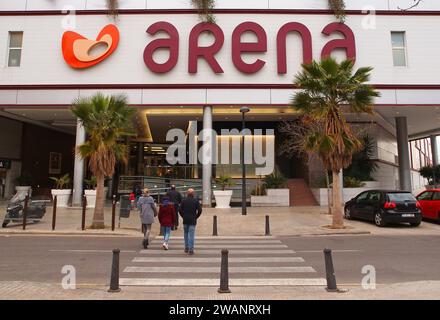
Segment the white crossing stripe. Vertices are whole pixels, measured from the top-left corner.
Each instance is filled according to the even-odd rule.
[[[262,255],[285,254],[295,254],[295,251],[289,249],[271,250],[267,249],[261,250],[254,250],[236,249],[229,249],[229,255],[236,255],[255,254]],[[179,249],[170,248],[170,250],[165,250],[161,249],[153,249],[141,250],[140,253],[141,254],[155,255],[174,254],[178,253],[186,256],[187,255],[183,252],[183,248]],[[203,250],[195,249],[197,256],[205,254],[216,254],[221,255],[221,249],[215,250],[211,250],[207,249]]]
[[[237,240],[235,239],[242,240],[272,240],[277,238],[273,236],[196,236],[196,240],[200,239],[201,240],[230,240]],[[176,239],[181,240],[185,239],[184,238],[183,236],[171,236],[170,239],[171,241]],[[163,239],[163,236],[156,236],[155,239]]]
[[[281,244],[283,243],[279,240],[239,240],[241,239],[235,240],[218,240],[214,239],[210,240],[202,240],[196,239],[196,245],[201,244],[214,244],[212,245],[219,244]],[[168,241],[170,245],[177,244],[184,244],[183,240],[176,240],[172,241]],[[149,243],[154,244],[162,244],[164,239],[160,239],[163,241],[155,240],[154,240]]]
[[[242,245],[236,244],[223,244],[225,245],[217,244],[204,244],[198,245],[196,242],[195,246],[195,250],[199,249],[197,248],[206,249],[212,248],[225,249],[233,248],[237,249],[241,248],[246,249],[246,248],[250,249],[254,248],[255,249],[260,248],[258,249],[263,249],[267,248],[269,249],[284,248],[288,248],[287,245],[281,244],[267,244],[269,245],[264,244],[260,245],[260,244],[247,244]],[[158,244],[154,244],[149,246],[149,248],[159,248],[163,246]],[[184,246],[183,244],[178,244],[180,245],[174,245],[174,247],[179,248],[183,250]],[[172,245],[171,243],[170,246]]]
[[[139,263],[187,263],[191,262],[196,263],[217,263],[221,262],[221,257],[200,258],[202,257],[184,257],[137,257],[132,260],[132,262]],[[246,257],[241,258],[231,257],[228,259],[230,263],[284,263],[300,263],[304,262],[304,259],[300,257]]]
[[[220,266],[216,267],[126,267],[123,272],[130,273],[220,273]],[[307,273],[316,272],[314,268],[310,267],[280,267],[229,267],[229,273]]]
[[[189,286],[195,287],[199,286],[210,287],[218,287],[220,283],[219,279],[188,279],[152,278],[120,278],[120,286],[166,286],[170,287]],[[269,278],[260,278],[258,279],[229,279],[229,286],[235,287],[270,286],[325,286],[327,281],[323,278],[277,278],[273,279]]]

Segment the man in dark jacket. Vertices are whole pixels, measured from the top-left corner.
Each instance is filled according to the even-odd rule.
[[[182,201],[182,196],[180,192],[176,190],[176,186],[174,185],[172,185],[170,190],[167,192],[166,196],[169,198],[170,202],[174,204],[175,211],[176,213],[175,224],[173,228],[173,230],[177,230],[179,223],[179,208]]]
[[[185,252],[191,255],[195,254],[194,253],[195,235],[195,231],[197,220],[200,216],[202,212],[202,209],[199,201],[194,198],[194,191],[191,187],[187,192],[187,196],[182,202],[179,209],[179,212],[183,219],[184,230]]]

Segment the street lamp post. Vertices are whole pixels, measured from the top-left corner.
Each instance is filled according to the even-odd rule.
[[[242,114],[242,131],[241,148],[241,152],[242,174],[242,215],[247,215],[247,205],[246,200],[247,196],[246,191],[246,177],[245,156],[245,114],[249,112],[251,110],[247,107],[243,107],[239,109]]]

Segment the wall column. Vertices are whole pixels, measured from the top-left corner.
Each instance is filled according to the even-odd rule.
[[[396,127],[397,139],[398,151],[399,173],[400,190],[412,191],[411,178],[410,158],[409,151],[408,135],[407,118],[405,117],[396,117]]]
[[[72,206],[81,206],[82,200],[83,191],[84,169],[84,161],[76,152],[77,147],[85,142],[86,135],[85,128],[81,124],[78,118],[77,123],[75,150],[74,175],[73,184],[73,191]]]
[[[432,136],[430,137],[431,147],[432,155],[433,165],[435,166],[439,165],[438,153],[437,142],[436,136]]]
[[[202,203],[204,207],[212,207],[212,173],[213,151],[213,143],[212,130],[213,126],[212,113],[212,106],[203,106],[203,130],[204,134],[199,140],[203,141],[202,157],[201,162],[202,160],[202,182],[203,198]]]

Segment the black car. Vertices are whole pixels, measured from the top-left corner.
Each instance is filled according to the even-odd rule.
[[[345,204],[344,215],[345,219],[352,219],[356,218],[371,221],[373,221],[377,226],[382,227],[389,223],[408,223],[412,226],[416,227],[419,226],[422,220],[422,215],[420,205],[414,196],[410,192],[400,191],[371,190],[363,192]]]

